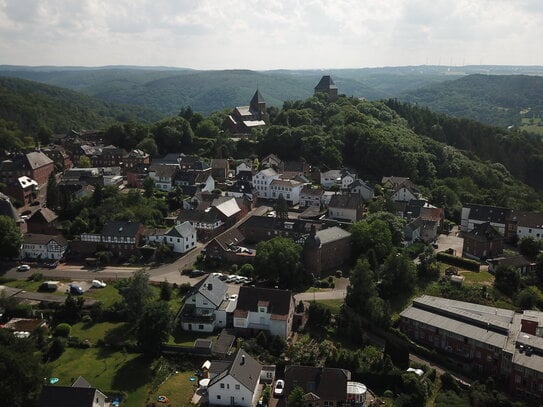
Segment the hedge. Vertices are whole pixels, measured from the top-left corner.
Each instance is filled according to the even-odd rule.
[[[443,252],[438,252],[436,255],[437,260],[451,265],[456,266],[469,270],[479,272],[480,263],[474,260],[459,257]]]

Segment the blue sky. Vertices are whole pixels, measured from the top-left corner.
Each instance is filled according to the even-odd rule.
[[[151,0],[0,0],[0,64],[101,66],[106,65],[132,65],[189,67],[199,69],[252,69],[347,68],[412,65],[449,65],[480,64],[543,65],[543,56],[539,44],[543,36],[543,1],[537,0],[291,0]]]

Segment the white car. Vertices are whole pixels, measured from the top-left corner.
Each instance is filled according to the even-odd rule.
[[[277,397],[282,395],[284,390],[285,384],[284,380],[279,379],[276,382],[274,390],[274,395],[277,396]]]
[[[227,279],[225,280],[227,284],[228,283],[232,283],[236,281],[238,277],[237,275],[229,275]]]
[[[107,286],[107,285],[104,281],[96,280],[92,280],[92,287],[97,288],[102,288]]]
[[[237,301],[238,297],[238,294],[232,294],[229,296],[229,300],[232,301]]]
[[[28,265],[26,264],[22,264],[24,265],[21,265],[17,267],[17,271],[27,271],[31,269],[32,268]]]

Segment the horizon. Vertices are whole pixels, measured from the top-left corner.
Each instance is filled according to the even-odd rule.
[[[84,67],[120,66],[187,67],[197,70],[218,70],[245,69],[257,71],[276,70],[352,69],[409,66],[543,66],[543,56],[534,47],[535,40],[543,37],[543,2],[535,0],[391,0],[385,3],[379,0],[338,0],[332,4],[323,0],[299,1],[273,0],[215,2],[211,0],[140,0],[109,2],[102,0],[1,0],[0,5],[0,64],[25,66]]]

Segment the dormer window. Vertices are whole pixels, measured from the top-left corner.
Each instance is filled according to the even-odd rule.
[[[259,312],[264,313],[268,312],[267,311],[266,307],[259,307]]]

